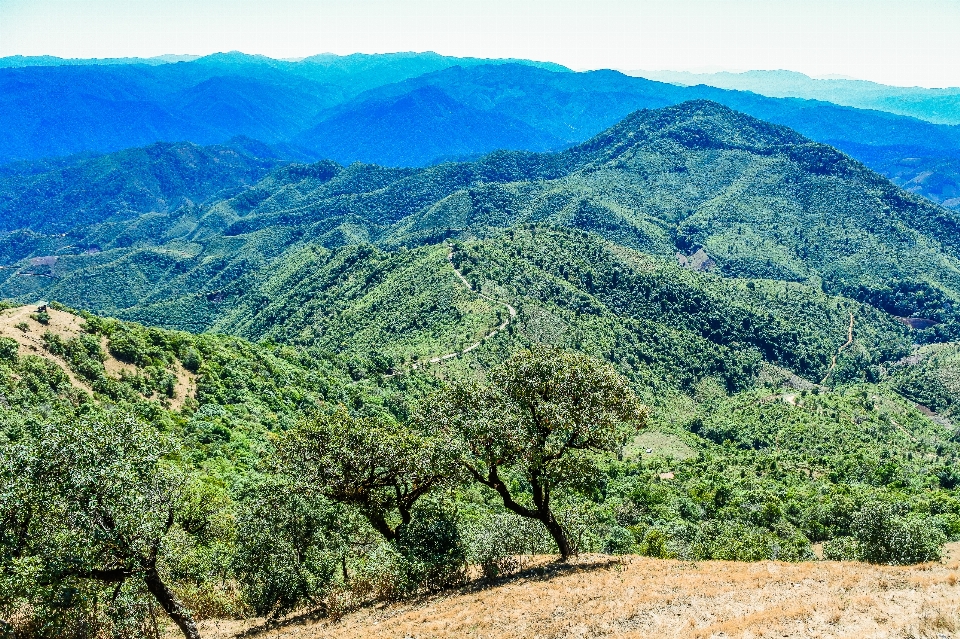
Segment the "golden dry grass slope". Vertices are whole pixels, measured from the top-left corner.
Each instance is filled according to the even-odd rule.
[[[565,569],[531,570],[516,578],[488,588],[470,589],[407,603],[375,606],[348,615],[338,621],[294,621],[269,628],[240,622],[208,621],[203,624],[203,637],[221,639],[240,635],[273,639],[443,639],[462,638],[507,639],[612,637],[621,638],[688,638],[753,637],[825,638],[960,637],[960,544],[951,544],[943,563],[904,567],[832,562],[689,562],[628,556],[622,561],[603,556],[584,556]]]

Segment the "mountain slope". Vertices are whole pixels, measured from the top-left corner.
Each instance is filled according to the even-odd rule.
[[[40,233],[61,233],[79,226],[95,225],[108,220],[127,220],[144,213],[169,211],[191,202],[199,203],[224,190],[256,182],[279,163],[275,160],[262,160],[226,146],[201,147],[188,143],[171,144],[159,143],[144,148],[128,150],[80,161],[73,165],[31,175],[0,178],[0,230],[28,229]]]
[[[527,61],[453,58],[429,54],[318,56],[294,62],[228,52],[179,63],[46,66],[0,69],[0,154],[0,163],[88,152],[102,153],[162,141],[188,140],[200,144],[220,143],[240,134],[278,144],[301,136],[316,148],[288,149],[291,158],[333,156],[346,163],[360,160],[423,165],[442,158],[473,157],[496,148],[542,150],[582,142],[640,108],[658,108],[693,99],[711,99],[764,120],[786,125],[820,142],[836,146],[887,175],[891,149],[910,146],[912,150],[894,160],[921,156],[938,165],[937,174],[952,180],[960,147],[958,127],[940,126],[907,117],[802,99],[781,99],[705,86],[683,87],[607,71],[572,73],[557,65]],[[376,122],[385,105],[401,102],[406,95],[417,107],[390,116],[397,126],[388,129]],[[451,135],[437,136],[437,127]]]
[[[2,294],[28,299],[45,290],[66,301],[121,314],[151,305],[199,294],[223,297],[223,289],[242,296],[258,273],[288,251],[312,242],[329,247],[366,242],[396,247],[435,243],[441,238],[531,223],[591,230],[614,242],[669,259],[703,249],[724,275],[821,282],[827,291],[855,297],[896,315],[924,317],[935,322],[951,322],[953,305],[960,297],[960,236],[957,215],[904,192],[845,155],[791,131],[730,110],[715,103],[699,101],[653,111],[640,111],[586,143],[556,154],[496,153],[472,163],[448,163],[420,170],[357,165],[345,169],[330,162],[279,169],[239,195],[194,209],[175,210],[107,227],[80,227],[71,238],[73,244],[96,242],[102,252],[94,256],[64,255],[52,273],[56,279],[8,275]],[[121,273],[137,273],[145,288],[123,301]],[[9,235],[4,240],[9,247],[23,240]],[[114,298],[116,303],[92,302]]]
[[[368,246],[346,247],[333,253],[306,251],[285,260],[264,282],[246,293],[214,326],[215,331],[354,354],[378,360],[386,370],[398,371],[449,353],[463,353],[465,362],[493,357],[532,342],[557,344],[610,360],[644,385],[690,388],[705,377],[714,377],[733,389],[749,385],[761,362],[786,368],[808,378],[822,379],[844,335],[851,313],[857,317],[857,346],[842,356],[834,380],[862,378],[870,366],[908,353],[905,327],[869,306],[824,295],[814,287],[762,281],[747,282],[687,271],[579,232],[539,230],[511,231],[501,236],[457,245],[449,265],[445,244],[386,254]],[[508,320],[507,308],[496,300],[515,306],[517,315],[490,341],[485,338]],[[453,265],[474,285],[471,291],[456,277]],[[465,349],[476,342],[484,347],[476,351]]]
[[[364,90],[456,65],[498,64],[496,60],[445,57],[434,54],[404,54],[337,56],[317,56],[296,63],[230,52],[174,63],[153,64],[100,63],[36,66],[21,64],[0,68],[0,163],[90,152],[105,153],[161,141],[188,141],[199,144],[221,143],[240,134],[274,143],[284,141],[310,127],[321,110],[334,106]],[[516,61],[558,70],[565,68],[547,63]]]
[[[570,142],[581,142],[607,128],[637,109],[662,107],[694,99],[709,99],[764,120],[791,127],[816,140],[824,143],[875,146],[908,145],[938,152],[960,148],[960,129],[881,112],[855,109],[820,101],[796,99],[774,99],[746,92],[719,89],[706,86],[683,87],[632,77],[608,70],[579,73],[555,73],[528,66],[506,64],[496,66],[454,67],[370,90],[320,116],[324,119],[354,109],[363,110],[365,103],[392,99],[429,86],[472,108],[525,122],[533,127]]]
[[[397,97],[379,102],[365,102],[359,107],[330,118],[295,137],[293,142],[299,146],[310,149],[319,156],[349,164],[356,161],[392,166],[422,166],[439,157],[483,153],[502,148],[544,151],[563,146],[563,140],[537,130],[518,120],[496,116],[460,103],[433,87],[423,87]]]

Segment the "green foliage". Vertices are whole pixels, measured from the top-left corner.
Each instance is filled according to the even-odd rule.
[[[0,360],[4,360],[14,362],[16,362],[19,348],[17,342],[13,339],[3,337],[5,338],[0,338]]]
[[[862,553],[862,549],[859,541],[850,535],[829,540],[823,543],[822,547],[824,559],[836,561],[857,561],[861,559]]]
[[[667,537],[664,532],[655,528],[650,528],[637,538],[638,554],[645,556],[664,559],[673,558],[676,556],[668,549],[667,542]]]
[[[50,320],[50,315],[45,311],[38,311],[40,312],[30,314],[31,319],[32,319],[43,325],[49,324]]]
[[[372,527],[388,542],[397,542],[403,527],[410,526],[414,507],[419,500],[453,475],[453,451],[448,443],[440,438],[426,436],[382,418],[353,417],[341,406],[332,412],[320,414],[289,432],[282,447],[281,454],[286,472],[296,478],[296,484],[303,490],[315,492],[334,502],[355,507],[366,517]],[[390,523],[399,518],[399,524]]]
[[[440,590],[462,582],[466,576],[467,550],[455,515],[448,507],[433,501],[420,504],[415,508],[410,522],[402,527],[398,535],[396,546],[403,558],[404,590],[411,592]]]
[[[56,636],[101,613],[97,608],[98,592],[121,588],[129,581],[134,591],[152,597],[169,612],[188,638],[197,636],[189,615],[164,582],[159,564],[161,544],[171,528],[182,479],[175,469],[162,460],[170,446],[151,428],[119,410],[77,422],[49,424],[2,451],[3,500],[0,507],[5,533],[0,543],[3,572],[15,576],[13,590],[2,593],[2,615],[7,616],[26,601],[32,611],[25,621],[37,636]],[[131,617],[132,609],[119,614],[119,623],[144,624],[149,606],[136,604],[142,618]],[[107,623],[93,618],[90,623]]]
[[[278,616],[309,603],[317,604],[333,581],[341,551],[326,535],[337,526],[337,511],[328,503],[312,499],[281,478],[266,478],[247,489],[242,498],[237,518],[237,550],[233,560],[233,567],[244,588],[244,597],[255,613],[261,616]]]
[[[881,502],[869,502],[854,517],[851,523],[851,532],[859,547],[858,559],[874,563],[909,564],[940,560],[946,535],[929,518],[916,516],[898,516],[891,505]]]
[[[485,578],[493,579],[515,573],[522,565],[520,559],[521,555],[535,555],[555,552],[556,548],[548,533],[539,522],[508,512],[495,511],[465,523],[464,532],[470,562],[479,566]]]
[[[506,508],[521,516],[539,520],[553,537],[564,560],[575,552],[563,527],[556,516],[550,501],[562,491],[588,488],[599,473],[595,453],[617,452],[623,445],[628,432],[625,427],[641,428],[647,415],[626,381],[608,366],[584,356],[541,346],[519,353],[493,373],[491,386],[457,384],[436,398],[421,418],[445,439],[458,442],[462,451],[459,462],[474,480],[497,492]],[[529,483],[533,507],[520,503],[505,481],[511,473]]]

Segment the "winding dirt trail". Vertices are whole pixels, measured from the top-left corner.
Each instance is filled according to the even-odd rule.
[[[824,384],[832,373],[836,366],[839,355],[846,349],[852,345],[853,341],[854,319],[854,315],[850,312],[850,321],[848,331],[848,340],[837,350],[836,354],[833,355],[831,364],[823,379],[821,380],[820,385]]]
[[[498,326],[475,342],[463,349],[434,357],[427,361],[431,364],[437,363],[464,355],[480,347],[483,343],[505,330],[518,314],[515,307],[508,303],[494,298],[475,290],[459,269],[457,269],[453,262],[454,247],[448,244],[447,260],[456,276],[467,289],[473,292],[479,297],[497,305],[505,307],[508,312],[508,317]],[[421,365],[411,364],[410,369],[416,369]]]

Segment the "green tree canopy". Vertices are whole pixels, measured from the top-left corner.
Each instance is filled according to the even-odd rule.
[[[158,564],[164,539],[173,526],[184,478],[174,465],[164,460],[173,448],[157,430],[120,410],[110,410],[84,420],[44,425],[15,445],[0,449],[0,522],[4,531],[0,538],[0,572],[17,577],[8,581],[0,596],[0,609],[14,604],[20,597],[28,596],[38,618],[45,618],[43,633],[60,635],[57,625],[65,623],[65,613],[85,606],[85,595],[105,586],[114,589],[114,599],[124,584],[131,582],[146,588],[188,639],[200,638],[191,616],[166,583]]]
[[[429,437],[384,418],[354,416],[341,407],[334,411],[318,415],[292,431],[281,447],[281,456],[287,469],[302,487],[316,491],[330,501],[355,506],[387,541],[396,542],[400,527],[410,523],[413,507],[418,500],[450,477],[454,469],[452,450],[442,439]]]
[[[545,346],[537,346],[517,354],[493,373],[489,384],[457,383],[433,399],[420,418],[439,432],[440,437],[459,442],[461,465],[475,480],[497,492],[506,508],[520,515],[542,522],[556,542],[562,558],[566,559],[574,552],[567,535],[555,514],[552,501],[557,491],[582,485],[597,475],[596,453],[615,453],[621,449],[629,432],[645,424],[646,414],[627,381],[608,365],[587,356]],[[507,480],[507,474],[520,478],[529,485],[531,506]]]

